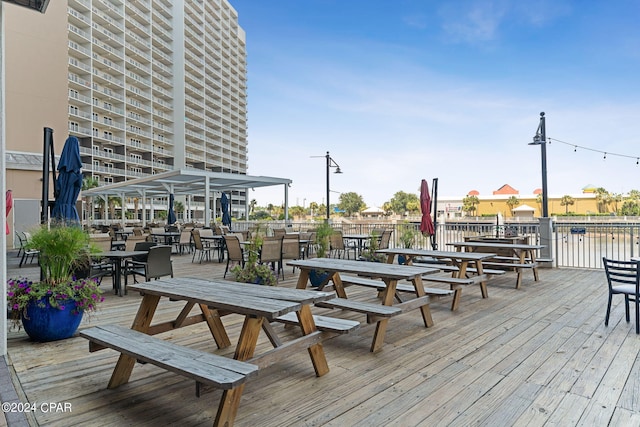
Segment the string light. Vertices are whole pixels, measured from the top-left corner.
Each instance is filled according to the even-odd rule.
[[[636,165],[640,165],[640,156],[634,155],[630,155],[618,153],[613,153],[578,145],[564,141],[553,138],[547,137],[549,144],[552,140],[559,143],[574,147],[574,152],[577,152],[577,148],[584,150],[598,153],[603,154],[603,159],[607,160],[607,156],[612,156],[632,159],[636,159]]]

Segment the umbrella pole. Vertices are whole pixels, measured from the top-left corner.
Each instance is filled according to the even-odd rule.
[[[50,174],[49,165],[49,159],[51,162],[51,171],[53,174],[53,183],[55,188],[56,179],[55,170],[55,159],[53,143],[53,129],[46,127],[44,128],[43,155],[42,182],[42,200],[41,224],[45,224],[48,223],[49,217],[49,172]]]
[[[431,199],[432,207],[431,212],[433,212],[434,221],[434,232],[431,238],[431,245],[433,250],[438,250],[437,237],[438,222],[437,221],[437,196],[438,178],[433,178],[432,183],[432,189],[431,187],[432,192]]]

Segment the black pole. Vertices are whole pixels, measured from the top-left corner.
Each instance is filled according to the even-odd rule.
[[[434,233],[431,237],[431,244],[433,250],[438,250],[437,237],[437,213],[438,213],[437,209],[438,187],[438,178],[433,178],[432,183],[432,191],[431,202],[433,206],[431,210],[433,213]]]
[[[540,135],[542,140],[541,143],[541,154],[542,176],[542,199],[543,217],[549,217],[548,208],[548,201],[547,178],[546,148],[546,134],[545,113],[541,111],[540,116]]]
[[[44,129],[43,152],[42,183],[41,218],[41,224],[47,224],[49,217],[49,172],[50,174],[49,165],[49,161],[51,161],[51,171],[53,174],[54,188],[56,179],[55,172],[55,156],[53,146],[53,129],[46,127]]]
[[[329,151],[327,151],[326,156],[326,221],[328,222],[330,218],[329,196],[330,190],[330,172],[331,160]]]

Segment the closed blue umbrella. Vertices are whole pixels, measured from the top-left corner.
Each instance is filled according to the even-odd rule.
[[[170,194],[169,197],[169,206],[167,219],[167,223],[170,225],[174,224],[176,221],[176,217],[174,209],[174,194]]]
[[[80,156],[78,139],[74,136],[69,136],[66,141],[57,167],[58,175],[55,185],[55,205],[52,211],[52,217],[61,221],[79,224],[80,220],[76,207],[76,201],[81,190],[83,177],[81,172],[82,162]]]
[[[221,199],[222,217],[222,224],[227,226],[231,226],[231,219],[229,211],[229,200],[225,193],[222,193]]]

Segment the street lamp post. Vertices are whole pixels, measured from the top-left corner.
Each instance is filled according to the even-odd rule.
[[[549,217],[548,208],[547,174],[546,151],[546,137],[545,112],[540,112],[540,122],[537,130],[532,142],[528,145],[541,145],[541,157],[542,179],[542,217],[546,218]]]
[[[328,222],[330,217],[330,199],[329,195],[330,191],[330,170],[332,167],[336,168],[335,174],[342,174],[340,167],[331,157],[329,151],[327,151],[325,156],[310,156],[314,158],[325,157],[326,159],[326,220],[324,221]]]
[[[327,151],[326,156],[326,215],[326,220],[328,223],[330,216],[330,204],[329,200],[330,200],[329,196],[330,190],[330,168],[335,167],[336,169],[335,174],[342,174],[340,167],[330,156],[329,151]]]
[[[547,170],[546,153],[546,134],[545,113],[541,111],[539,125],[533,140],[529,145],[540,145],[541,149],[542,188],[542,216],[539,220],[539,226],[540,242],[543,246],[540,252],[539,262],[550,263],[553,261],[552,244],[552,237],[553,219],[549,217],[548,206]]]

